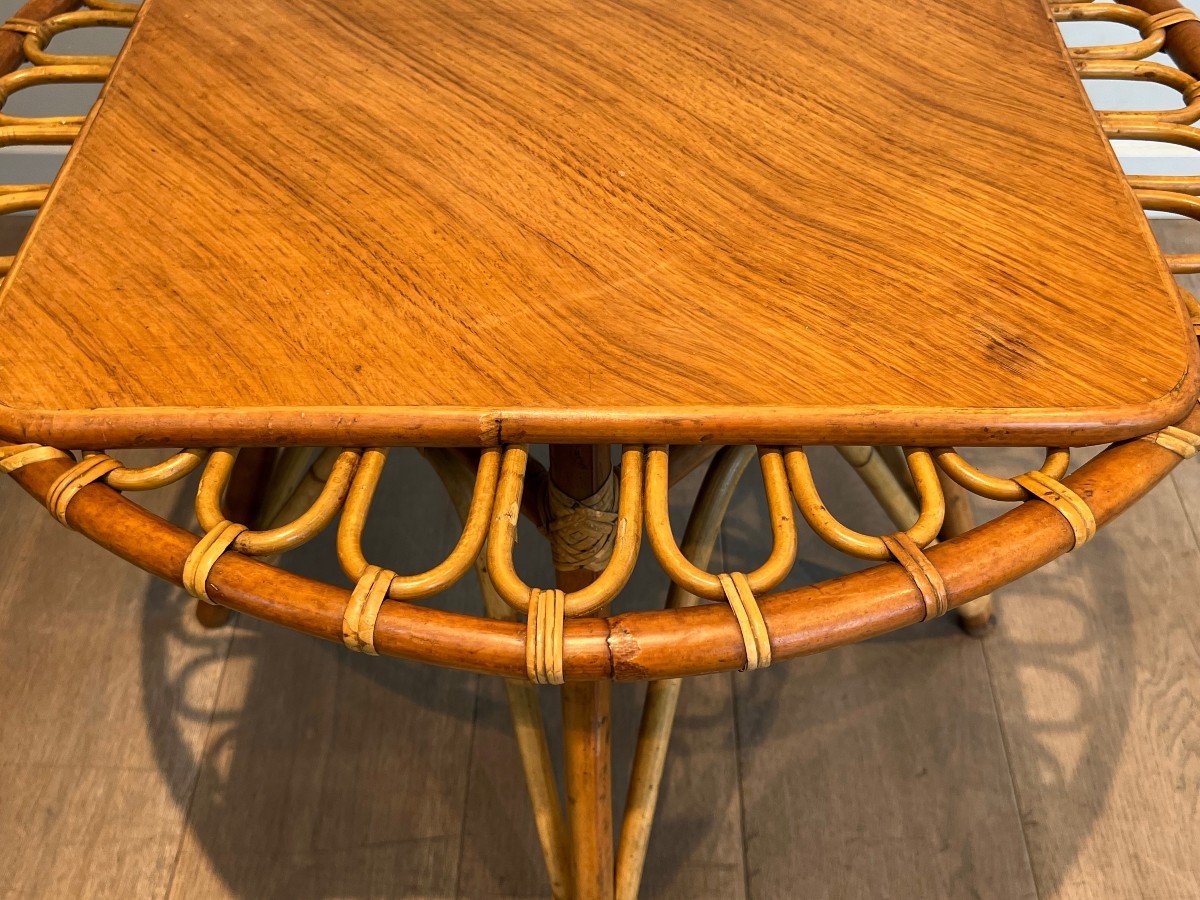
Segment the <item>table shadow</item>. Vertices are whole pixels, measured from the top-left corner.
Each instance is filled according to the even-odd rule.
[[[146,703],[149,736],[163,774],[180,771],[180,758],[191,758],[196,779],[168,779],[175,800],[185,812],[184,860],[193,845],[228,893],[236,896],[341,897],[383,893],[410,896],[475,896],[474,886],[491,882],[490,894],[545,895],[546,885],[501,690],[480,690],[479,676],[370,657],[242,617],[232,644],[190,625],[190,600],[173,587],[156,581],[145,596],[146,617],[165,602],[179,606],[179,627],[165,638],[149,639],[144,628],[141,652],[143,697],[161,696],[165,684],[175,702],[170,719]],[[1055,678],[1079,698],[1070,720],[1038,723],[1023,704],[1003,710],[1015,735],[1076,731],[1089,749],[1086,776],[1061,764],[1050,750],[1033,746],[1046,774],[1042,789],[1056,792],[1078,812],[1058,839],[1059,846],[1078,849],[1086,839],[1109,790],[1129,720],[1133,672],[1118,664],[1100,666],[1098,680],[1072,668],[1069,657],[1100,645],[1095,626],[1081,613],[1079,631],[1068,641],[1026,646],[1005,637],[1020,666]],[[669,784],[661,798],[651,881],[668,889],[696,846],[720,837],[706,811],[732,799],[716,796],[702,809],[690,798],[675,804]],[[773,719],[784,678],[817,678],[836,661],[828,654],[739,679],[739,704],[753,703],[760,721]],[[375,506],[395,507],[397,519],[370,528],[378,540],[413,509],[438,508],[435,519],[445,527],[450,507],[434,497],[429,476],[411,460],[400,467],[406,487],[386,484]],[[753,478],[740,493],[725,540],[727,560],[754,560],[765,552],[753,514],[762,492]],[[621,806],[636,727],[638,688],[618,686],[614,719],[615,794]],[[342,584],[328,533],[285,564],[295,572]],[[854,564],[807,541],[793,583],[820,580],[848,572]],[[1123,626],[1103,633],[1109,657],[1128,660],[1132,645],[1127,592],[1112,584],[1105,591]],[[646,552],[632,584],[637,608],[661,605],[666,583]],[[480,741],[510,763],[510,772],[492,774],[465,809],[471,760],[481,757]],[[189,681],[213,675],[210,666],[225,666],[226,695],[217,711],[189,702]],[[882,641],[970,641],[948,619],[882,637]],[[805,713],[805,729],[870,711],[831,704]],[[740,735],[740,754],[779,753],[778,741],[749,728]],[[475,585],[465,583],[437,602],[467,613],[479,608]],[[685,707],[677,728],[729,727],[723,713],[688,713]],[[1060,853],[1039,890],[1050,895],[1068,874],[1074,853]],[[548,561],[537,557],[525,540],[521,568],[531,578],[549,576]],[[871,704],[886,704],[906,690],[898,679],[879,679]],[[1103,721],[1104,740],[1095,740],[1100,696],[1123,715]],[[553,747],[560,731],[555,706],[549,691],[543,697]],[[187,524],[191,501],[184,497],[172,519]],[[473,873],[465,883],[456,868],[469,851]],[[966,709],[958,715],[994,719],[993,709]],[[472,838],[468,849],[459,828],[465,815]],[[207,731],[211,737],[202,754],[194,735]],[[697,479],[672,500],[685,505]],[[1122,548],[1113,540],[1103,552],[1120,558]],[[181,667],[179,646],[196,649]],[[1129,570],[1114,558],[1107,572]],[[819,781],[819,769],[801,776]]]

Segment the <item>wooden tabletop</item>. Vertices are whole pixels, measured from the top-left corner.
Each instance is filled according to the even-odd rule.
[[[253,443],[464,444],[515,441],[1086,443],[1143,433],[1181,418],[1197,394],[1195,346],[1147,226],[1096,123],[1041,0],[981,0],[973,4],[751,0],[341,0],[149,0],[116,71],[0,296],[0,434],[68,446]]]

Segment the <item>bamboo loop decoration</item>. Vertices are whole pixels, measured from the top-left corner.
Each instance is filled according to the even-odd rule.
[[[135,11],[95,10],[80,10],[61,14],[35,24],[33,29],[25,32],[27,36],[24,42],[23,51],[28,60],[36,66],[99,66],[110,68],[115,58],[109,55],[56,54],[48,52],[46,48],[54,36],[69,30],[91,27],[110,27],[131,28],[137,15]]]
[[[1198,338],[1200,338],[1200,302],[1188,291],[1181,288],[1180,293],[1181,298],[1188,313],[1192,327]]]
[[[500,448],[488,448],[481,453],[468,516],[458,543],[441,563],[424,573],[408,576],[391,573],[391,580],[384,588],[387,597],[393,600],[411,600],[424,598],[443,591],[459,581],[472,566],[482,549],[487,536],[499,478],[501,454]],[[339,560],[348,577],[361,583],[375,567],[369,564],[362,551],[361,539],[372,500],[387,457],[386,449],[370,448],[364,451],[346,497],[337,535],[337,549]]]
[[[627,583],[637,559],[642,532],[642,492],[644,450],[639,446],[627,446],[622,449],[620,486],[614,544],[608,563],[594,582],[566,595],[563,608],[564,614],[571,617],[585,615],[611,602]],[[487,549],[487,560],[490,576],[500,596],[511,607],[521,613],[528,613],[533,588],[526,584],[515,571],[512,552],[515,541],[528,452],[524,445],[512,445],[504,450]]]
[[[253,556],[264,556],[286,552],[309,541],[326,528],[337,513],[346,497],[360,457],[359,451],[351,449],[339,450],[331,448],[320,455],[310,470],[311,475],[323,483],[319,495],[306,510],[300,511],[289,522],[261,531],[244,530],[237,537],[232,549]],[[237,451],[229,448],[218,448],[211,453],[202,475],[196,498],[195,510],[200,526],[209,532],[226,523],[221,506],[221,498],[229,481]]]
[[[938,467],[960,486],[973,493],[988,499],[1004,502],[1018,502],[1028,498],[1028,493],[1015,479],[993,476],[974,467],[951,448],[935,448],[932,453]],[[1065,448],[1048,448],[1044,462],[1038,471],[1049,478],[1060,480],[1066,475],[1070,465],[1070,450]]]
[[[61,65],[33,66],[13,71],[0,77],[0,107],[16,92],[33,87],[55,84],[80,83],[104,83],[111,69],[111,64],[93,65]],[[19,133],[26,136],[29,143],[45,142],[32,139],[43,136],[72,135],[65,141],[71,143],[87,116],[81,115],[50,117],[21,117],[0,113],[0,127],[6,128],[0,134]]]
[[[1154,17],[1137,8],[1120,4],[1101,4],[1084,2],[1056,4],[1051,9],[1056,22],[1085,21],[1102,21],[1122,24],[1137,29],[1141,36],[1141,40],[1126,44],[1078,47],[1069,48],[1071,56],[1090,59],[1141,59],[1158,52],[1162,49],[1166,37],[1165,25],[1155,22]]]
[[[119,491],[140,491],[157,489],[174,483],[187,476],[201,465],[208,456],[207,449],[185,449],[163,461],[149,466],[132,468],[119,464],[107,472],[103,478],[105,484]],[[99,454],[91,450],[84,453],[85,458]]]
[[[844,553],[861,558],[881,561],[893,559],[891,547],[883,538],[864,535],[845,526],[830,513],[821,500],[813,478],[804,448],[791,448],[783,455],[788,479],[802,516],[822,540]],[[916,547],[927,547],[938,536],[945,514],[945,504],[935,465],[928,450],[907,448],[904,452],[919,501],[919,514],[914,524],[903,532]]]
[[[726,600],[740,628],[745,649],[744,669],[753,670],[771,665],[772,655],[769,632],[755,595],[774,588],[790,571],[794,563],[798,543],[782,456],[778,448],[758,448],[760,465],[765,484],[773,535],[773,548],[766,562],[751,573],[725,573],[713,575],[691,562],[680,549],[672,533],[669,517],[669,449],[665,446],[650,447],[647,457],[645,500],[648,539],[660,565],[675,585],[699,597],[711,600]]]
[[[586,586],[569,593],[554,589],[540,589],[526,585],[515,571],[512,554],[524,487],[528,453],[524,445],[513,445],[504,451],[488,543],[487,566],[491,580],[501,598],[513,608],[526,614],[526,670],[531,681],[543,684],[563,684],[562,642],[565,617],[586,615],[608,604],[627,583],[637,559],[642,533],[642,493],[644,452],[640,446],[623,447],[618,506],[611,548],[603,546],[607,541],[587,540],[596,553],[608,555],[607,562],[596,579]],[[603,489],[588,500],[604,503],[609,501]],[[548,535],[557,534],[552,520],[546,523]],[[574,510],[568,508],[567,515],[574,516]]]

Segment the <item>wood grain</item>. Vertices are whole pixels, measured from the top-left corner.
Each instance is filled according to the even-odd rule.
[[[557,0],[520,3],[248,0],[232,18],[219,0],[150,0],[121,62],[0,297],[0,433],[67,445],[147,443],[470,443],[613,440],[1083,443],[1139,433],[1180,417],[1196,394],[1195,353],[1144,222],[1095,123],[1041,0],[984,0],[970,9],[924,4],[689,0],[675,5]]]

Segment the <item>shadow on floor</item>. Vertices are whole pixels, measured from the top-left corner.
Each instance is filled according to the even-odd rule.
[[[175,877],[175,893],[184,896],[325,897],[388,894],[410,896],[542,895],[547,891],[501,689],[474,675],[367,657],[242,617],[224,652],[203,655],[189,670],[168,672],[164,644],[142,640],[143,693],[149,695],[175,678],[179,718],[212,718],[209,742],[194,785],[179,783],[175,799],[189,812]],[[756,784],[753,795],[827,796],[822,753],[854,753],[840,738],[845,725],[910,701],[914,681],[904,673],[842,666],[847,648],[736,679],[740,734],[728,753],[776,761],[762,770],[787,784]],[[1114,660],[1130,658],[1130,628],[1098,634],[1082,610],[1072,617],[1059,601],[1054,610],[1070,619],[1056,645],[1013,646],[1023,678],[1050,678],[1077,697],[1074,715],[1063,721],[1031,722],[1023,709],[1006,710],[1008,734],[1071,733],[1091,759],[1086,782],[1047,749],[1042,790],[1057,792],[1080,811],[1059,842],[1078,847],[1089,832],[1120,754],[1123,731],[1107,721],[1104,740],[1092,739],[1094,698],[1130,696],[1131,674],[1119,665],[1100,666],[1100,681],[1083,677],[1069,662],[1082,651],[1108,652]],[[410,569],[434,561],[455,532],[452,511],[416,456],[389,467],[365,542],[368,558],[411,561]],[[714,825],[709,810],[723,798],[676,797],[665,791],[654,841],[667,841],[667,852],[654,855],[654,883],[670,885]],[[751,477],[735,505],[726,538],[726,560],[752,561],[762,555],[760,483]],[[913,644],[916,663],[938,672],[938,653],[966,639],[949,618],[878,640]],[[841,575],[854,564],[823,547],[806,542],[794,581],[801,583]],[[343,584],[327,533],[287,564],[303,575]],[[187,705],[187,679],[201,666],[225,664],[216,711]],[[616,797],[623,796],[637,715],[636,708],[616,712]],[[189,750],[178,736],[178,722],[156,724],[151,735],[164,772]],[[651,561],[643,557],[633,588],[646,607],[660,604],[666,588]],[[904,759],[891,777],[918,778],[922,767],[944,765],[941,733],[917,735],[929,754],[919,767]],[[805,705],[802,715],[778,708],[795,678],[817,686],[828,701]],[[475,586],[463,583],[437,602],[462,612],[477,611]],[[522,569],[530,579],[550,577],[548,560],[535,556],[533,539],[522,541]],[[995,707],[955,708],[967,730],[994,727]],[[179,603],[180,591],[156,583],[145,598],[147,615],[163,603]],[[723,713],[710,710],[678,722],[680,728],[729,727]],[[1128,623],[1128,602],[1122,584],[1102,588]],[[617,704],[640,704],[641,689],[619,688]],[[853,485],[838,502],[846,508],[865,500]],[[544,703],[556,743],[558,730],[552,695]],[[871,679],[861,690],[843,690],[847,678]],[[1054,885],[1038,884],[1048,894],[1070,867],[1066,854]],[[987,821],[968,840],[987,845]],[[769,809],[771,815],[790,815],[786,798]],[[900,814],[917,819],[933,812],[914,807]],[[176,509],[176,521],[187,521],[189,500]],[[169,640],[189,640],[182,626]],[[874,802],[867,786],[857,802]],[[802,852],[819,852],[819,838]],[[1115,540],[1104,552],[1120,556]]]

